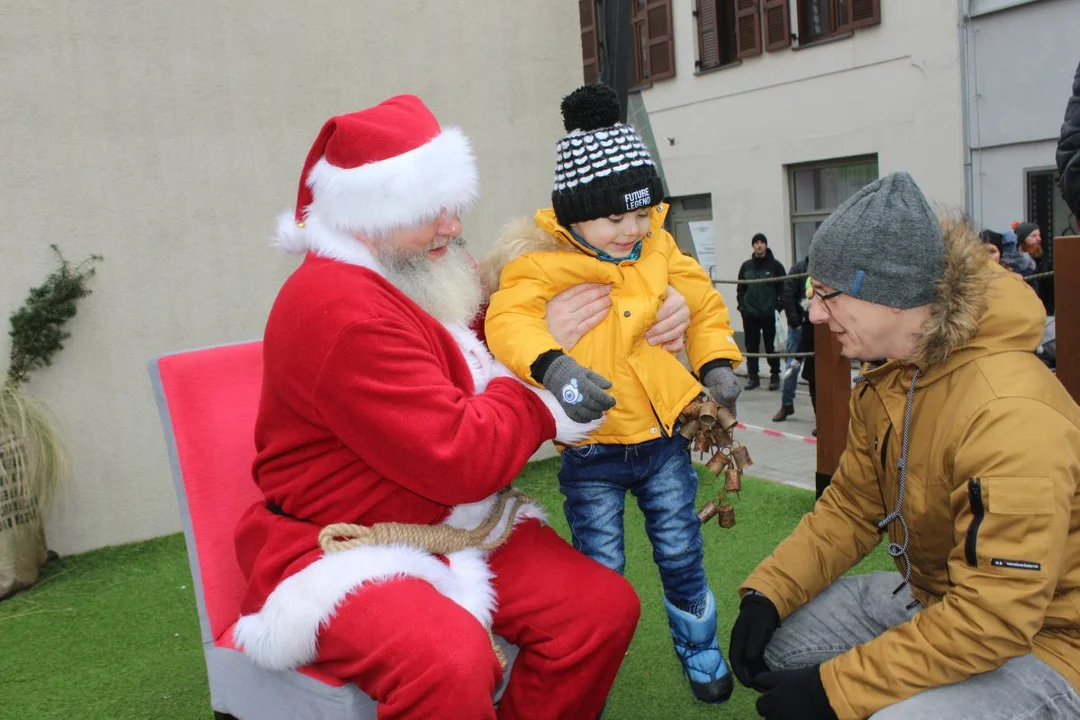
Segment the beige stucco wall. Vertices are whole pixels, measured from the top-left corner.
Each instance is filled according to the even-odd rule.
[[[480,160],[482,200],[463,220],[472,246],[482,253],[503,221],[545,202],[550,186],[553,143],[561,132],[558,99],[582,77],[576,3],[566,0],[532,3],[491,0],[397,0],[390,2],[265,3],[254,0],[173,3],[90,0],[50,3],[0,0],[0,208],[5,225],[0,234],[0,311],[5,319],[54,266],[49,243],[58,243],[70,260],[101,252],[106,258],[69,329],[73,336],[52,367],[37,374],[26,390],[47,402],[60,418],[73,449],[78,475],[47,522],[50,545],[62,554],[174,532],[180,525],[163,439],[146,371],[148,359],[161,352],[258,337],[275,290],[298,261],[268,247],[275,216],[295,201],[298,173],[311,142],[327,116],[371,105],[392,94],[411,92],[422,96],[445,124],[458,124],[472,138]],[[0,341],[5,360],[9,346],[6,331]]]
[[[896,170],[908,170],[929,196],[939,204],[960,210],[964,209],[962,112],[957,3],[950,0],[882,0],[882,25],[857,31],[852,37],[798,50],[787,49],[747,59],[737,66],[694,75],[696,32],[693,0],[673,0],[673,20],[677,76],[642,92],[671,195],[711,194],[717,253],[715,278],[733,278],[751,252],[750,239],[755,232],[765,232],[775,255],[787,266],[792,263],[787,165],[876,153],[881,175]],[[734,286],[720,286],[729,304],[734,305]]]

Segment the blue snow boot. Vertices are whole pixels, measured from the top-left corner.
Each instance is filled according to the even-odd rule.
[[[705,607],[700,617],[677,608],[665,598],[665,605],[676,653],[689,680],[693,694],[698,701],[713,704],[724,703],[733,692],[733,680],[718,643],[715,597],[708,590]]]

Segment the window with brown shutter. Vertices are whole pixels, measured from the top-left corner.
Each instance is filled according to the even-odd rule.
[[[697,9],[695,13],[698,25],[699,57],[696,64],[699,72],[731,64],[738,60],[738,48],[736,28],[735,0],[697,0]]]
[[[736,20],[737,45],[738,51],[736,56],[740,59],[760,55],[762,50],[760,0],[736,0],[735,10]]]
[[[637,86],[647,85],[655,81],[670,78],[675,75],[671,13],[671,0],[630,0],[634,3],[633,8],[632,25],[634,30]]]
[[[855,29],[881,24],[881,4],[880,0],[848,0],[851,15],[850,28]]]
[[[595,83],[599,77],[600,63],[597,0],[579,0],[579,4],[584,80],[586,84]]]
[[[798,13],[798,37],[800,46],[831,37],[845,34],[881,23],[881,0],[796,0]]]
[[[765,43],[765,50],[771,52],[789,47],[791,43],[791,37],[789,11],[789,0],[763,0],[763,20]]]
[[[699,69],[708,69],[719,65],[719,55],[716,10],[717,0],[696,0],[697,8],[695,12],[698,29],[698,38],[699,56],[697,64]]]

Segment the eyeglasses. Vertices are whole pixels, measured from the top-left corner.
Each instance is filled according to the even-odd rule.
[[[841,290],[835,290],[828,293],[822,293],[815,288],[813,291],[815,297],[820,300],[826,312],[831,316],[831,308],[829,307],[828,300],[833,299],[845,293]]]

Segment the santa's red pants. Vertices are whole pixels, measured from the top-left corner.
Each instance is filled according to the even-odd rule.
[[[578,553],[549,528],[531,520],[517,526],[509,540],[489,557],[498,601],[493,631],[520,648],[497,713],[491,700],[502,673],[486,632],[475,618],[424,580],[407,578],[370,586],[351,594],[318,636],[318,662],[333,674],[356,685],[378,702],[378,718],[557,719],[596,718],[603,706],[637,624],[641,605],[633,589],[623,577]]]

